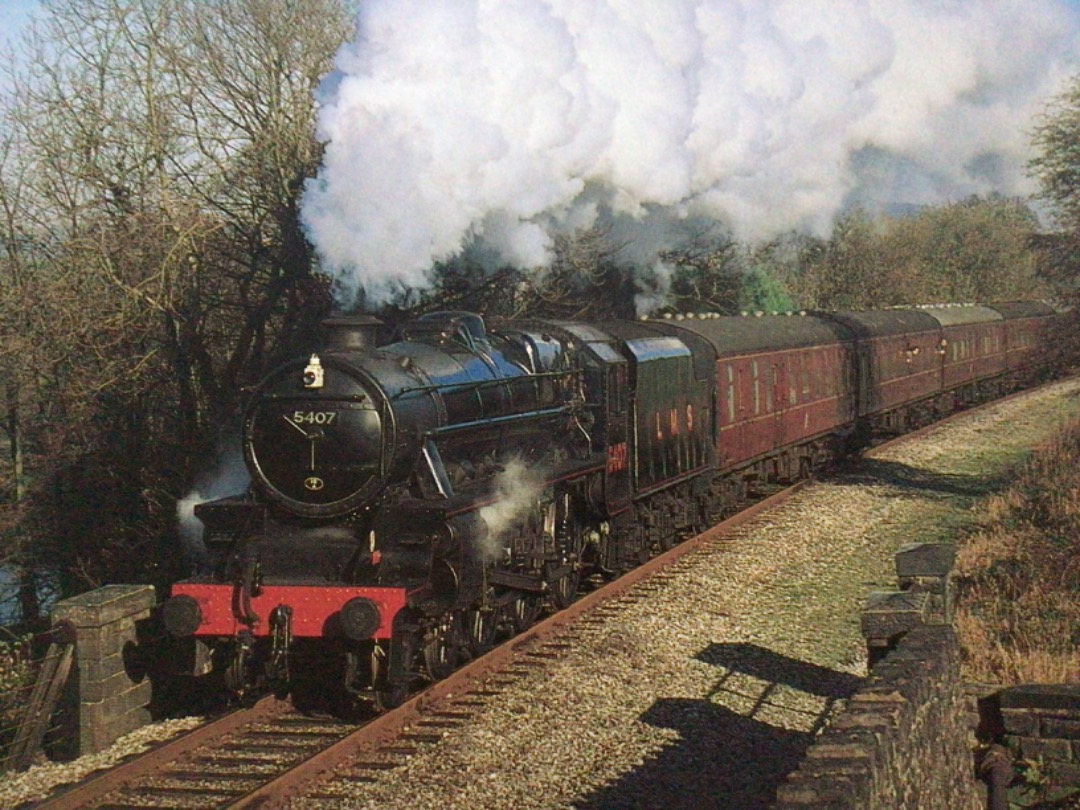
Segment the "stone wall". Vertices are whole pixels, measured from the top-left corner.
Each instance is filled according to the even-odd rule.
[[[800,766],[779,790],[775,810],[955,810],[1028,806],[1080,795],[1080,684],[1015,686],[1006,689],[965,685],[960,680],[960,649],[952,626],[951,547],[940,544],[912,544],[896,554],[897,590],[870,593],[860,619],[871,669],[867,682],[811,747]]]
[[[984,806],[984,792],[974,777],[970,728],[963,710],[964,692],[959,673],[959,647],[953,629],[946,625],[922,625],[908,632],[873,669],[865,685],[852,696],[845,709],[819,737],[800,766],[779,790],[775,810],[808,810],[815,807],[842,810],[976,810]]]
[[[947,580],[954,559],[950,547],[935,544],[905,546],[896,556],[898,590],[870,593],[860,620],[871,668],[867,681],[808,751],[805,759],[779,790],[774,810],[849,810],[977,810],[985,806],[985,790],[975,777],[972,754],[973,730],[964,709],[966,693],[960,677],[959,643],[951,626],[951,595]]]
[[[138,624],[148,619],[155,602],[154,588],[144,585],[111,585],[58,602],[52,610],[52,623],[67,622],[75,628],[75,664],[67,685],[64,716],[67,727],[59,736],[65,743],[57,754],[63,757],[79,756],[103,750],[120,736],[150,722],[151,684],[131,654],[137,649]]]
[[[1006,798],[1028,805],[1032,800],[1053,801],[1080,794],[1080,684],[1024,685],[995,690],[981,690],[982,695],[978,701],[978,717],[981,735],[986,741],[994,743],[1012,785]]]

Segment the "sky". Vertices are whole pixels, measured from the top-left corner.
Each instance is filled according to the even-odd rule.
[[[11,43],[30,17],[40,6],[39,0],[0,0],[0,45]],[[1065,0],[1066,4],[1080,17],[1080,0]]]
[[[0,42],[6,46],[11,43],[28,20],[35,9],[39,7],[39,0],[0,0]]]
[[[26,23],[35,10],[41,6],[39,0],[0,0],[0,44],[10,43]],[[1065,0],[1066,4],[1080,17],[1080,0]]]

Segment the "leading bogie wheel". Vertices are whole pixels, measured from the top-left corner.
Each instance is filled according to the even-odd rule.
[[[374,700],[377,711],[384,712],[394,709],[402,705],[408,699],[408,686],[404,683],[399,683],[383,688],[376,688],[374,691]]]
[[[372,652],[372,690],[376,709],[381,712],[391,710],[401,705],[408,699],[410,687],[410,678],[407,673],[412,669],[411,664],[415,648],[411,642],[407,644],[406,656],[407,662],[405,677],[398,680],[391,680],[389,670],[389,645],[384,642],[376,645]]]

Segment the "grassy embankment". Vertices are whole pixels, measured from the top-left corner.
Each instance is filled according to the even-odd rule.
[[[1003,684],[1076,682],[1080,677],[1080,463],[1080,423],[1075,423],[1033,454],[1004,491],[987,499],[977,530],[967,535],[958,546],[956,570],[958,588],[955,624],[965,651],[964,674],[968,681]]]

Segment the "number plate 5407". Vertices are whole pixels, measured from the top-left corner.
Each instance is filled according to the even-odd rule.
[[[306,411],[296,410],[292,416],[292,421],[297,424],[320,425],[329,425],[333,423],[337,416],[337,412],[333,411]]]

